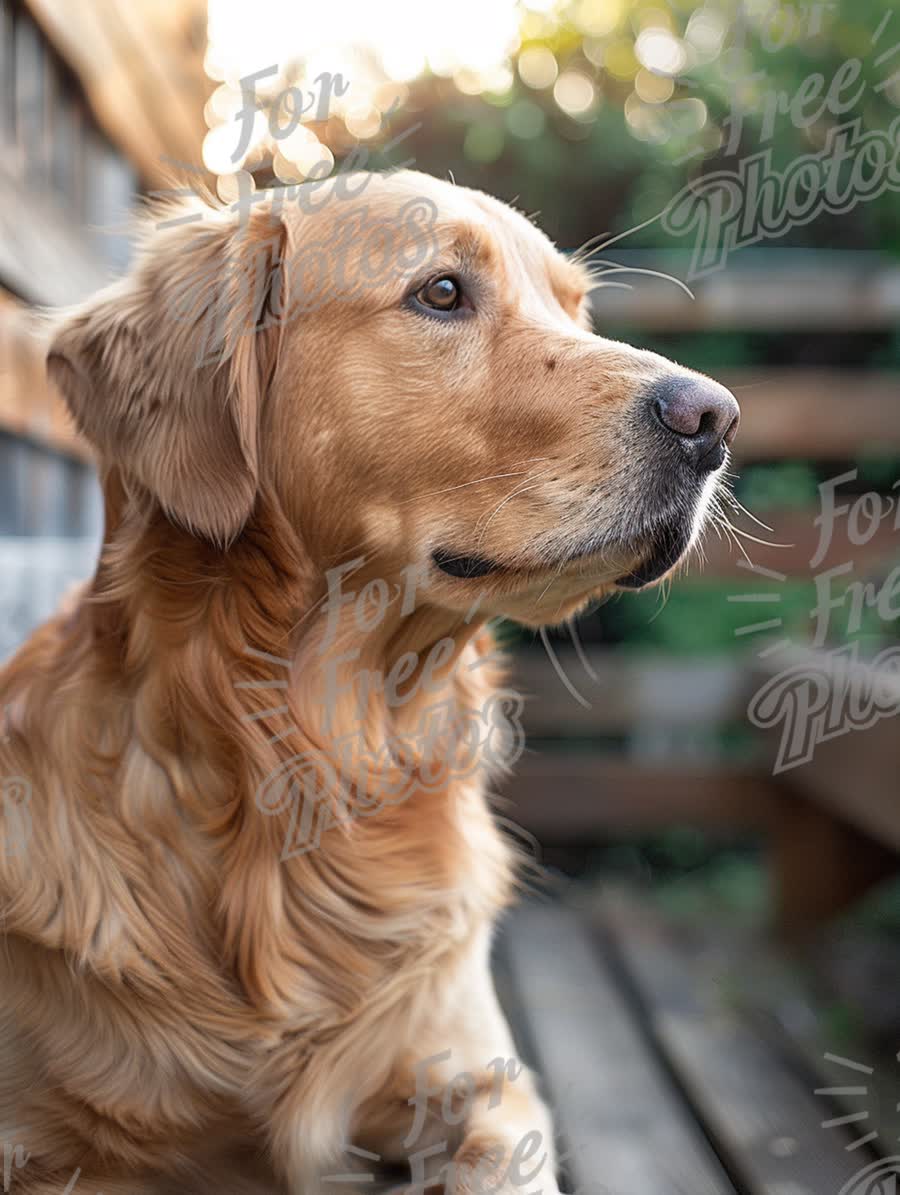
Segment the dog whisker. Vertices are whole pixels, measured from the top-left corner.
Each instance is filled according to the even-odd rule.
[[[725,494],[730,504],[737,510],[744,514],[764,530],[774,533],[774,529],[760,520],[741,503],[733,492],[726,490]]]
[[[610,246],[640,231],[661,219],[668,207],[662,209],[653,216],[623,232],[610,237],[605,240],[601,239],[608,234],[601,234],[585,242],[573,255],[579,261],[586,260],[585,252],[593,243],[594,247],[587,257],[596,252],[601,252]],[[594,244],[597,240],[602,243]]]
[[[587,657],[577,627],[576,619],[573,616],[569,621],[569,631],[578,657],[588,675],[595,683],[600,684],[600,678],[594,670]]]
[[[436,496],[495,480],[518,476],[524,476],[528,471],[522,470],[513,472],[498,473],[438,490],[416,495],[408,500],[404,505],[413,504],[425,498]],[[528,458],[532,461],[543,461],[551,458]]]
[[[688,286],[682,281],[666,272],[644,267],[631,267],[612,262],[604,261],[600,262],[611,267],[590,276],[598,278],[603,278],[611,274],[622,273],[632,273],[653,276],[673,283],[686,293],[694,301],[695,296]]]
[[[588,294],[603,289],[624,289],[632,292],[635,288],[630,284],[619,282],[602,282],[598,281],[589,286]]]
[[[561,665],[549,639],[546,628],[542,626],[538,632],[554,670],[569,693],[583,708],[588,709],[593,708],[591,703],[581,695],[569,679]]]
[[[733,534],[733,527],[724,515],[719,511],[718,521],[728,540],[741,554],[748,565],[752,567],[752,562],[744,546]]]
[[[480,548],[484,540],[489,524],[504,505],[519,494],[533,488],[537,488],[537,483],[534,487],[526,485],[530,481],[545,477],[558,462],[554,462],[549,468],[538,472],[529,471],[523,482],[513,488],[492,511],[479,535],[480,518],[475,529],[478,536],[476,547]]]
[[[785,543],[780,543],[759,538],[729,522],[729,526],[732,531],[739,536],[748,540],[766,547],[788,549],[796,546],[795,544]]]

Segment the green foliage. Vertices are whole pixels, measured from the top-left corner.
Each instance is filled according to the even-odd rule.
[[[587,111],[572,115],[563,109],[550,77],[545,87],[527,87],[517,72],[501,94],[463,95],[449,78],[426,77],[414,82],[405,112],[423,114],[422,129],[405,143],[420,168],[488,189],[535,211],[563,247],[572,247],[605,230],[618,232],[657,215],[688,181],[719,170],[734,170],[744,158],[761,150],[770,151],[772,167],[781,171],[798,157],[821,151],[833,129],[860,116],[865,130],[888,130],[900,112],[900,79],[888,83],[897,61],[877,62],[900,36],[900,24],[888,0],[846,0],[833,4],[771,4],[758,0],[731,0],[704,7],[693,0],[671,5],[593,5],[573,0],[555,18],[527,17],[520,54],[540,46],[553,51],[559,71],[590,78],[597,98]],[[825,214],[778,237],[777,244],[849,248],[875,247],[900,254],[900,208],[894,192],[886,190],[842,214]],[[666,30],[689,58],[671,81],[664,71],[642,67],[637,43],[642,31]],[[690,247],[665,235],[658,220],[629,239],[628,245]],[[587,35],[593,18],[586,11],[612,14],[612,25],[599,35]]]
[[[604,884],[621,884],[651,891],[654,904],[677,919],[709,926],[711,916],[737,924],[762,925],[770,918],[770,894],[767,874],[761,863],[758,850],[752,843],[729,843],[694,827],[675,826],[655,834],[631,838],[597,848],[592,857],[591,871],[603,877]]]
[[[780,584],[748,576],[732,582],[684,579],[674,585],[665,603],[656,591],[638,593],[603,607],[603,625],[634,648],[656,649],[677,655],[706,655],[762,649],[769,640],[787,638],[798,644],[810,642],[817,625],[812,613],[818,603],[814,580],[791,580]],[[884,622],[876,609],[863,608],[859,628],[850,626],[851,601],[845,597],[844,606],[833,611],[828,624],[828,645],[856,641],[868,652],[877,652],[888,637],[897,633],[897,623]],[[737,595],[778,593],[778,603],[762,605],[733,600]],[[782,622],[776,630],[747,633],[747,627],[770,618],[774,613]],[[848,585],[833,584],[831,591],[835,601],[848,592]],[[849,583],[860,580],[851,575]]]
[[[858,918],[860,922],[870,928],[900,934],[900,880],[895,879],[882,885],[864,902],[859,911]]]
[[[818,478],[812,465],[806,462],[788,462],[774,465],[748,467],[742,471],[739,488],[740,499],[751,511],[764,517],[767,510],[780,510],[792,508],[815,508],[818,498]]]
[[[746,581],[734,582],[708,581],[686,578],[674,585],[665,601],[654,591],[638,593],[604,607],[604,622],[614,627],[616,634],[634,646],[664,650],[673,654],[690,655],[745,651],[753,640],[737,635],[740,628],[760,619],[759,608],[727,601],[734,593],[771,592],[775,586],[771,583],[754,581],[749,575]],[[794,629],[802,639],[809,625],[809,610],[815,600],[809,586],[794,583],[776,587],[782,598],[777,605],[787,633]]]

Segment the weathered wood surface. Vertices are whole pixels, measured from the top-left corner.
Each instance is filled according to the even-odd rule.
[[[156,0],[151,4],[136,5],[130,0],[28,0],[28,7],[58,51],[77,74],[99,124],[139,168],[144,178],[167,187],[173,175],[173,162],[199,167],[201,146],[206,130],[202,109],[213,87],[203,69],[206,27],[206,7],[201,0]],[[210,179],[204,170],[196,179]]]
[[[731,1185],[652,1049],[606,961],[599,956],[583,922],[570,909],[555,905],[532,905],[516,910],[509,919],[499,945],[499,964],[513,1001],[513,1019],[541,1073],[555,1115],[570,1188],[587,1195],[734,1195]]]
[[[811,1060],[771,1023],[756,1015],[746,987],[747,971],[765,961],[716,929],[677,927],[627,894],[605,892],[598,896],[582,892],[578,904],[530,902],[512,912],[503,925],[496,953],[495,977],[522,1057],[536,1068],[553,1111],[564,1165],[563,1189],[586,1195],[846,1195],[870,1195],[895,1189],[887,1183],[895,1172],[874,1153],[877,1134],[865,1115],[844,1110],[840,1102],[853,1082],[851,1107],[858,1108],[873,1068],[831,1055]],[[781,998],[799,999],[799,990],[782,976]],[[870,1185],[876,1167],[886,1186]]]
[[[777,1045],[751,1026],[729,1002],[715,969],[704,965],[702,953],[683,946],[676,935],[657,918],[636,916],[634,907],[607,905],[597,922],[598,936],[619,955],[634,1000],[648,1020],[652,1040],[664,1057],[743,1195],[837,1195],[857,1177],[871,1157],[853,1125],[828,1124],[836,1114],[815,1094],[816,1078],[799,1072]]]
[[[855,828],[844,814],[836,816],[825,804],[804,798],[795,790],[782,786],[779,791],[777,815],[773,822],[771,859],[776,931],[786,943],[803,943],[865,896],[879,883],[900,868],[900,856],[875,839]]]
[[[0,154],[0,283],[31,304],[54,307],[68,305],[86,297],[101,287],[111,276],[87,246],[84,231],[66,217],[56,204],[11,174],[4,166]]]

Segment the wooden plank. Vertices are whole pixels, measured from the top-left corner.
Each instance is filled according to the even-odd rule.
[[[666,826],[689,825],[726,833],[737,829],[763,831],[771,826],[778,810],[777,792],[769,779],[735,767],[680,766],[671,762],[653,765],[621,756],[551,752],[536,755],[527,751],[501,789],[502,799],[497,802],[497,811],[548,844],[578,841],[586,835],[644,832]]]
[[[821,534],[816,522],[821,511],[812,507],[805,509],[762,511],[760,518],[772,531],[761,528],[745,515],[730,513],[731,522],[757,538],[745,543],[747,555],[757,570],[766,569],[783,574],[785,578],[811,582],[814,577],[851,560],[856,578],[875,571],[900,549],[900,530],[895,528],[893,515],[884,518],[865,543],[854,543],[849,536],[851,524],[846,518],[836,519],[831,541],[819,562],[812,568],[810,562],[816,558]],[[696,557],[688,562],[684,575],[693,579],[741,578],[740,593],[751,587],[777,593],[780,582],[766,578],[764,573],[753,576],[741,551],[710,527],[705,533],[702,544],[703,560]]]
[[[900,857],[832,813],[820,803],[806,800],[793,792],[785,791],[773,828],[772,851],[776,927],[781,938],[792,943],[802,942],[828,922],[846,911],[879,883],[900,868]]]
[[[667,1074],[647,1042],[627,1002],[576,911],[564,907],[534,904],[517,909],[505,924],[498,950],[514,987],[519,1018],[529,1040],[555,1116],[570,1181],[576,1191],[610,1195],[733,1195],[733,1189],[703,1137],[697,1132]]]
[[[898,719],[896,714],[865,729],[852,730],[838,738],[817,744],[811,761],[792,770],[785,778],[786,784],[828,808],[876,840],[900,852],[900,742],[898,738]]]
[[[747,1025],[724,998],[714,975],[705,974],[696,957],[680,955],[676,938],[657,920],[635,917],[632,910],[608,909],[598,928],[602,939],[614,946],[631,981],[633,993],[647,1014],[655,1040],[676,1074],[741,1191],[748,1195],[837,1195],[872,1159],[863,1149],[846,1150],[859,1135],[840,1126],[822,1127],[829,1111],[814,1095],[814,1079],[808,1084],[770,1042]]]
[[[741,423],[734,445],[735,459],[739,462],[762,458],[842,460],[865,454],[885,455],[900,451],[900,375],[892,373],[827,370],[728,370],[716,371],[716,377],[733,391],[741,404]]]
[[[788,792],[793,791],[817,803],[877,841],[900,852],[900,745],[897,713],[881,717],[862,727],[860,713],[872,708],[871,694],[880,693],[879,704],[885,711],[900,710],[900,680],[895,661],[877,666],[853,659],[850,648],[837,653],[793,646],[757,663],[754,683],[757,693],[765,683],[777,683],[784,696],[780,706],[775,702],[770,726],[760,732],[770,748],[773,767],[792,758],[782,754],[782,737],[789,726],[797,734],[805,727],[809,728],[811,755],[807,761],[779,771],[779,780]],[[805,719],[793,703],[807,701],[814,707]],[[832,722],[833,736],[824,740],[826,713]],[[856,729],[850,719],[850,711],[856,708]]]
[[[88,296],[108,281],[110,276],[99,260],[85,247],[83,234],[54,201],[26,186],[9,172],[0,157],[0,284],[30,303],[51,306],[66,306]]]
[[[900,943],[847,926],[840,932],[838,953],[824,943],[798,967],[796,952],[781,949],[761,926],[728,915],[718,916],[710,906],[700,920],[688,913],[670,933],[680,960],[704,990],[723,992],[730,1008],[755,1032],[770,1040],[822,1102],[822,1121],[846,1115],[859,1117],[849,1124],[855,1140],[876,1131],[871,1148],[893,1153],[892,1143],[900,1139],[900,1110],[897,1105],[896,1074],[890,1029],[872,1037],[871,1030],[896,1020],[889,1011],[896,984],[888,979],[900,962]],[[661,915],[627,890],[605,884],[599,899],[600,910],[628,915],[631,932],[640,932],[640,922]],[[852,1021],[831,1015],[835,1002],[856,1009]],[[878,1195],[875,1189],[863,1188],[868,1195]]]
[[[730,658],[679,659],[660,653],[586,647],[581,657],[573,646],[553,645],[554,662],[542,647],[521,648],[513,655],[512,685],[526,697],[524,722],[528,735],[574,735],[626,731],[646,722],[678,728],[712,725],[744,717],[746,680],[742,664]],[[573,695],[572,688],[582,697],[584,704]]]
[[[157,0],[152,4],[135,5],[132,0],[28,0],[28,6],[48,39],[79,78],[98,123],[115,143],[122,147],[146,179],[170,187],[173,161],[199,167],[202,140],[206,132],[202,109],[213,87],[203,69],[205,6],[201,0]],[[188,182],[211,181],[205,170],[189,177]]]
[[[638,274],[616,273],[609,281],[631,284],[634,290],[598,288],[590,297],[598,326],[685,332],[704,330],[772,331],[801,330],[842,332],[893,328],[900,317],[900,267],[877,252],[830,251],[798,251],[765,248],[743,251],[730,257],[727,268],[689,282],[694,299],[669,280]],[[623,266],[661,270],[681,280],[689,279],[691,253],[680,251],[646,252],[623,250],[618,245],[608,255]]]

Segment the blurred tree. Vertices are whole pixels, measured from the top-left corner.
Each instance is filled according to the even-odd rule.
[[[619,232],[660,213],[688,182],[696,183],[719,171],[736,171],[748,156],[768,150],[773,171],[783,171],[800,158],[823,153],[836,129],[859,118],[861,133],[887,135],[900,113],[900,20],[888,0],[829,3],[736,3],[700,6],[688,0],[669,6],[576,0],[553,16],[525,15],[521,46],[500,90],[467,94],[458,86],[472,81],[426,75],[411,83],[402,116],[422,119],[421,128],[404,144],[420,168],[490,190],[541,213],[541,222],[563,246],[575,246],[606,230]],[[900,250],[900,205],[885,166],[879,184],[876,151],[859,149],[845,164],[841,191],[846,190],[854,158],[866,154],[849,212],[825,212],[807,224],[786,228],[770,244]],[[686,246],[655,222],[629,238],[628,244]]]

